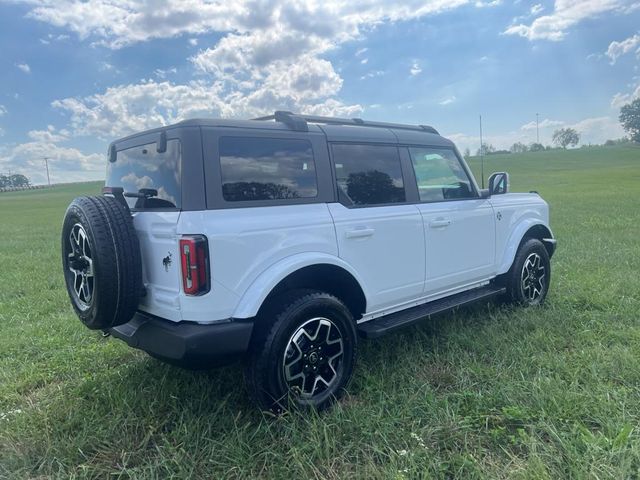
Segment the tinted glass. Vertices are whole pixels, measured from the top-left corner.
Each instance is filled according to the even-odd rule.
[[[353,205],[371,205],[397,203],[406,201],[398,148],[391,146],[356,145],[332,145],[333,155],[337,182],[342,203]]]
[[[476,198],[469,178],[453,150],[426,148],[409,148],[415,172],[421,201],[427,202],[453,199]]]
[[[314,159],[311,144],[308,140],[239,137],[222,137],[219,144],[223,197],[228,201],[275,200],[306,198],[317,197],[317,183]]]
[[[119,151],[118,150],[115,163],[108,163],[105,186],[122,187],[125,192],[137,193],[142,189],[152,189],[157,191],[157,195],[151,194],[150,199],[126,197],[127,202],[131,208],[139,209],[162,208],[181,208],[181,149],[179,140],[167,140],[167,150],[161,153],[157,153],[157,143],[151,143]]]

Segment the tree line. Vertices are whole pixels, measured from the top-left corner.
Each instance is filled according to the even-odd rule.
[[[619,116],[619,121],[629,137],[625,137],[618,139],[609,139],[602,145],[609,146],[631,142],[640,143],[640,97],[632,102],[622,107]],[[507,150],[499,150],[489,143],[483,143],[480,148],[476,151],[476,156],[497,154],[516,153],[534,152],[546,150],[551,150],[553,147],[534,142],[528,145],[521,142],[516,142]],[[577,146],[580,141],[580,134],[575,129],[568,127],[555,130],[552,136],[552,142],[555,147],[564,149]],[[471,155],[470,149],[466,148],[464,156],[467,157]]]
[[[0,174],[0,188],[19,187],[27,187],[31,185],[29,178],[24,175],[20,174],[14,174],[8,175]]]

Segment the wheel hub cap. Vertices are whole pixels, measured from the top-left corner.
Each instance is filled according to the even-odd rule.
[[[309,399],[326,391],[336,383],[341,373],[344,352],[343,347],[343,341],[340,331],[330,319],[320,317],[311,319],[303,323],[293,334],[288,342],[283,361],[283,371],[285,381],[290,390],[303,399]]]
[[[545,288],[546,276],[546,271],[540,255],[536,253],[531,253],[525,260],[521,274],[521,289],[524,298],[530,302],[533,302],[540,298]]]
[[[69,247],[67,255],[67,266],[72,275],[71,280],[73,292],[80,307],[87,308],[91,305],[94,289],[94,275],[92,254],[87,235],[82,225],[76,223],[71,230],[69,236]]]

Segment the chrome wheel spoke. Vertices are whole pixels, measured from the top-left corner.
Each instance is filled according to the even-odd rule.
[[[73,292],[75,295],[77,305],[83,309],[89,308],[93,298],[94,278],[94,266],[92,258],[91,244],[85,230],[80,223],[76,223],[72,228],[69,234],[69,249],[66,253],[67,268],[74,277],[69,277],[69,281],[73,286]]]
[[[326,391],[338,380],[343,354],[343,342],[340,331],[333,322],[326,318],[318,317],[304,322],[293,334],[289,340],[284,356],[283,363],[284,380],[291,391],[303,399],[309,399]]]
[[[521,291],[524,298],[530,302],[534,302],[541,297],[545,286],[546,271],[542,261],[542,257],[537,253],[533,252],[527,258],[524,263],[521,274]]]

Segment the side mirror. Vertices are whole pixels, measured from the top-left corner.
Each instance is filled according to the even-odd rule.
[[[491,194],[489,189],[481,189],[480,191],[479,189],[480,198],[482,199],[486,199],[490,198]]]
[[[488,183],[488,189],[491,195],[503,194],[508,193],[509,185],[509,177],[508,173],[504,172],[497,172],[492,174],[489,178]]]

